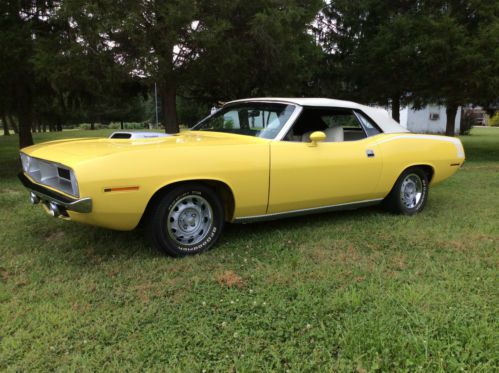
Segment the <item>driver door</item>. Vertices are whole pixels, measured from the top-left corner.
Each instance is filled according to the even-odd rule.
[[[322,207],[370,200],[380,198],[376,192],[376,188],[381,174],[382,158],[374,139],[352,127],[354,119],[358,125],[358,129],[363,130],[354,113],[350,110],[352,117],[345,126],[345,141],[337,142],[320,142],[314,147],[309,142],[285,141],[276,141],[271,144],[271,160],[269,202],[267,212],[268,214]],[[302,127],[301,132],[305,133],[307,129],[322,130],[312,123],[299,124],[299,118],[296,123]],[[322,126],[332,122],[323,117]],[[295,131],[295,138],[302,136],[299,129],[297,137]]]

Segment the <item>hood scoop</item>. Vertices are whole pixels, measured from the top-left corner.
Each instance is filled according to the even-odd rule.
[[[167,137],[172,136],[172,135],[164,133],[152,132],[130,132],[121,131],[117,132],[113,132],[109,137],[111,139],[146,139],[150,138]]]

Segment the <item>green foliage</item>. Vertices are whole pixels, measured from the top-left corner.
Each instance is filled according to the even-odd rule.
[[[122,66],[131,74],[139,74],[149,83],[157,83],[160,100],[160,119],[168,132],[176,132],[178,122],[176,100],[177,92],[188,100],[194,100],[209,108],[213,102],[255,95],[302,94],[311,75],[309,68],[320,49],[313,45],[311,36],[307,32],[307,25],[312,21],[322,5],[321,0],[308,0],[304,2],[288,1],[285,6],[270,0],[259,0],[250,2],[238,0],[163,2],[158,1],[142,2],[123,0],[118,2],[109,0],[81,7],[80,0],[65,0],[65,7],[79,24],[92,26],[82,29],[82,34],[87,38],[113,44],[110,53],[122,61]],[[191,114],[184,106],[182,123],[194,123]]]
[[[234,121],[231,119],[229,119],[224,121],[224,129],[233,129],[234,127]]]
[[[83,123],[79,124],[78,128],[84,130],[88,130],[92,129],[92,125],[89,123]],[[100,129],[102,127],[100,123],[94,123],[94,129]]]
[[[460,134],[463,135],[469,135],[472,128],[475,124],[475,120],[473,114],[469,111],[465,111],[462,116],[460,126]]]
[[[147,124],[142,122],[127,122],[125,123],[124,124],[124,129],[145,129],[149,128]]]
[[[147,129],[149,128],[148,124],[143,122],[123,122],[123,130]],[[108,124],[96,123],[94,125],[94,129],[106,129],[121,130],[121,123],[117,122],[112,122]],[[81,123],[77,128],[84,130],[91,130],[91,123]]]
[[[89,123],[81,123],[78,127],[80,128],[78,129],[86,130],[90,130],[91,128],[91,124]]]
[[[177,131],[179,122],[190,126],[206,115],[213,104],[237,98],[261,96],[325,96],[352,99],[367,103],[420,106],[430,102],[444,104],[454,112],[462,104],[479,104],[491,112],[496,105],[499,88],[499,3],[495,1],[405,1],[341,0],[325,2],[321,0],[290,1],[264,0],[139,1],[131,0],[106,0],[95,2],[82,0],[28,1],[5,0],[0,3],[0,115],[14,116],[19,125],[21,143],[30,143],[30,127],[48,125],[52,130],[85,122],[156,122],[152,96],[155,83],[159,94],[159,120],[169,132]]]
[[[418,19],[415,15],[418,4],[414,2],[400,2],[396,3],[385,1],[355,1],[341,0],[328,3],[321,20],[324,24],[322,39],[331,55],[332,61],[344,76],[347,93],[362,101],[386,105],[393,99],[401,100],[406,104],[411,103],[404,101],[412,88],[411,83],[415,80],[413,75],[417,60],[415,45],[415,37],[418,31]]]
[[[493,116],[489,118],[489,126],[495,127],[499,127],[499,112],[496,112]]]
[[[121,128],[121,124],[117,122],[112,122],[108,125],[108,129],[119,129]]]
[[[497,105],[497,93],[499,89],[499,1],[442,1],[432,2],[406,1],[398,2],[363,0],[357,1],[341,0],[329,2],[322,16],[322,39],[334,65],[344,80],[343,87],[347,94],[361,101],[385,105],[390,102],[398,111],[399,103],[419,107],[429,103],[445,104],[451,111],[449,117],[453,117],[459,105],[481,102],[483,106]],[[331,79],[338,79],[337,73]],[[453,128],[450,119],[449,130]]]
[[[412,217],[393,215],[376,208],[303,217],[259,224],[229,225],[218,247],[205,254],[180,260],[168,258],[150,249],[140,232],[116,232],[49,218],[40,206],[29,206],[26,192],[16,178],[19,157],[14,136],[0,138],[0,243],[0,371],[207,371],[422,371],[495,371],[497,366],[498,295],[497,276],[499,233],[497,225],[498,200],[495,195],[499,182],[499,131],[491,129],[472,129],[472,136],[463,137],[467,158],[464,167],[451,179],[431,189],[428,206],[422,214]],[[35,134],[37,142],[80,136],[109,136],[111,130]],[[224,285],[233,276],[238,276],[242,287]]]
[[[2,30],[0,37],[0,50],[3,58],[0,67],[0,115],[11,114],[18,118],[21,135],[21,142],[28,141],[30,127],[48,125],[52,129],[62,129],[62,125],[86,122],[107,122],[111,120],[144,121],[143,86],[139,79],[131,76],[123,66],[117,63],[109,48],[98,39],[87,38],[85,31],[92,25],[79,18],[77,23],[72,12],[77,10],[70,7],[71,1],[42,1],[22,2],[7,0],[0,3],[0,23]]]
[[[194,61],[190,73],[191,84],[185,89],[189,96],[201,97],[206,106],[210,107],[219,100],[224,101],[244,97],[267,96],[301,96],[312,92],[317,64],[321,62],[322,51],[315,43],[312,35],[308,32],[315,16],[323,5],[320,0],[289,1],[284,5],[269,0],[241,1],[227,3],[221,2],[209,10],[213,13],[209,21],[215,28],[213,34],[200,36],[204,49],[202,57]]]
[[[211,105],[203,102],[203,100],[189,99],[182,97],[178,97],[177,102],[178,118],[180,123],[184,123],[189,127],[191,127],[199,121],[204,118],[210,114],[211,106],[213,106],[213,102]]]

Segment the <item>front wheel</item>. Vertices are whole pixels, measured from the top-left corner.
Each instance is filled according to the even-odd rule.
[[[391,211],[407,215],[413,215],[423,210],[427,201],[429,188],[428,187],[428,175],[420,168],[414,167],[404,171],[398,179],[389,195],[385,199],[384,204]]]
[[[157,205],[153,207],[147,226],[147,232],[150,240],[154,246],[172,256],[177,257],[196,254],[211,249],[219,237],[223,228],[224,220],[224,209],[217,194],[212,189],[200,184],[187,184],[176,187],[157,200]]]

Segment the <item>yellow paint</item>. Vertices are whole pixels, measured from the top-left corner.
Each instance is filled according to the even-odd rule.
[[[398,134],[384,134],[357,141],[332,143],[321,141],[322,136],[317,135],[315,147],[307,143],[274,141],[246,136],[211,132],[186,131],[177,136],[136,140],[91,138],[56,141],[35,145],[22,150],[28,155],[60,163],[72,168],[77,178],[81,198],[92,197],[93,211],[87,214],[69,212],[72,220],[119,230],[129,230],[136,227],[151,197],[161,188],[176,182],[203,180],[219,181],[227,185],[233,193],[235,204],[234,218],[266,214],[385,197],[403,170],[413,165],[427,165],[435,169],[432,184],[442,181],[457,171],[458,167],[451,167],[451,163],[462,163],[464,158],[457,155],[456,145],[452,142],[435,140],[435,136],[416,135],[417,137],[400,138]],[[112,187],[138,186],[139,189],[122,190],[116,193],[103,190]],[[367,149],[374,151],[376,157],[368,158],[366,154]]]
[[[322,142],[326,140],[326,135],[324,132],[320,131],[316,131],[309,135],[310,141],[309,146],[316,147],[318,142]]]
[[[271,181],[268,213],[284,212],[292,210],[318,207],[351,202],[357,200],[366,200],[378,197],[377,187],[382,170],[382,158],[372,140],[368,139],[359,141],[337,142],[322,142],[311,148],[308,143],[296,142],[274,142],[271,147]],[[367,158],[366,149],[373,149],[377,155],[373,158]]]

